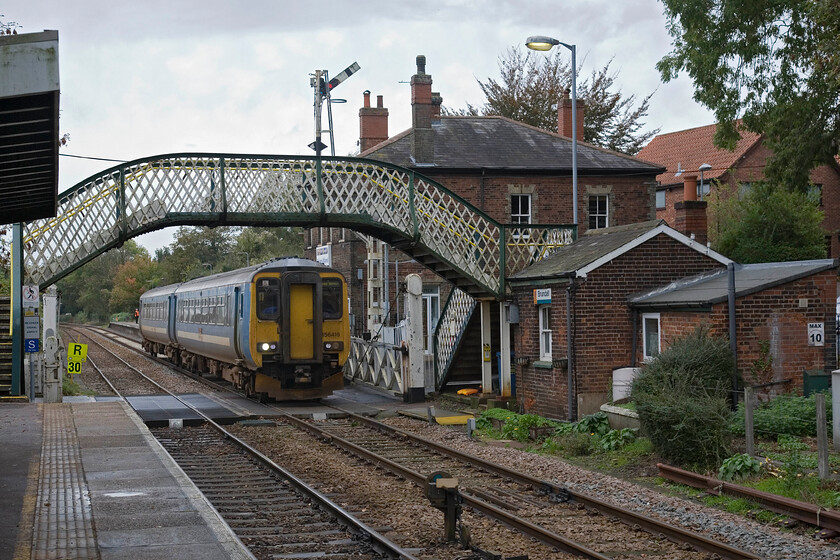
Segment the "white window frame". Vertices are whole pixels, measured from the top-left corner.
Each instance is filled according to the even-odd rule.
[[[551,305],[540,305],[538,309],[539,335],[539,347],[540,361],[552,361],[552,344],[551,315]]]
[[[667,206],[667,192],[664,190],[656,190],[656,210],[664,210]],[[661,206],[660,203],[660,197],[661,199]]]
[[[600,229],[609,227],[609,194],[590,194],[588,199],[589,219],[589,229]],[[600,199],[602,196],[605,200],[605,210],[603,214],[599,213],[592,214],[591,209],[591,202],[593,198]],[[598,226],[599,218],[603,218],[604,224],[603,226]],[[592,224],[593,216],[595,219],[595,225],[593,228]]]
[[[511,207],[510,220],[512,224],[531,224],[533,215],[532,208],[532,195],[528,193],[512,193],[510,196]],[[520,211],[514,214],[514,199],[526,199],[528,204],[528,209],[527,213],[521,212],[521,202],[517,205]]]
[[[642,316],[642,339],[643,359],[645,362],[649,362],[659,355],[661,351],[661,318],[659,313],[644,313]],[[648,341],[647,322],[649,319],[656,320],[657,330],[657,343],[656,354],[652,355],[648,353]]]

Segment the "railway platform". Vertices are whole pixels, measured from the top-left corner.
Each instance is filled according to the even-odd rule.
[[[177,404],[170,410],[155,400],[145,402],[146,410],[137,406],[136,397],[120,400],[115,398],[65,397],[64,403],[0,403],[0,525],[0,560],[93,559],[240,559],[253,558],[183,472],[160,447],[147,428],[145,415],[160,420],[183,415]],[[362,415],[389,413],[426,417],[427,403],[408,405],[375,389],[351,386],[317,403],[280,404],[282,411],[299,417],[334,417],[335,407]],[[270,416],[262,405],[243,399],[202,399],[197,396],[186,399],[204,411],[218,410],[219,419]],[[436,414],[441,418],[450,414],[439,410]]]
[[[4,529],[0,533],[0,560],[93,559],[244,559],[253,558],[183,472],[159,446],[139,417],[125,401],[73,402],[71,398],[60,404],[28,403],[5,403],[0,406],[0,483],[0,521]]]

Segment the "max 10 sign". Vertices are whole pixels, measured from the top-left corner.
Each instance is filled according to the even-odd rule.
[[[821,322],[817,323],[808,323],[808,346],[824,346],[824,323]]]

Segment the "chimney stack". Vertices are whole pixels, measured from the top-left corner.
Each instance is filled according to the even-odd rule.
[[[433,131],[431,127],[434,110],[431,87],[433,78],[425,72],[426,57],[419,54],[416,58],[417,73],[411,77],[412,135],[411,154],[415,164],[432,164],[434,160],[434,140]]]
[[[572,137],[572,112],[570,94],[570,90],[566,89],[558,105],[558,133],[563,136],[570,138]],[[579,98],[575,100],[577,116],[577,123],[576,121],[577,132],[576,139],[583,142],[584,136],[584,126],[585,102]]]
[[[695,241],[704,245],[706,244],[708,223],[707,218],[707,201],[697,201],[697,177],[689,175],[684,178],[684,192],[683,201],[675,203],[675,217],[674,228],[689,237],[694,236]]]
[[[364,152],[374,146],[388,139],[388,118],[389,114],[388,109],[383,107],[383,95],[377,95],[377,105],[374,109],[370,104],[370,90],[364,91],[364,106],[359,110],[360,130],[360,152]]]

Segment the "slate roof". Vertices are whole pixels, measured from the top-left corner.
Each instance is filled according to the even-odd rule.
[[[434,162],[417,164],[411,157],[413,129],[404,131],[360,154],[360,156],[384,161],[407,168],[427,168],[453,170],[492,169],[565,172],[571,173],[572,143],[570,138],[500,116],[464,117],[444,116],[432,126],[434,137]],[[578,175],[636,174],[653,175],[664,171],[661,166],[630,156],[578,141],[577,146]]]
[[[652,221],[587,231],[578,241],[558,249],[554,254],[507,278],[512,284],[556,278],[585,276],[588,272],[615,258],[657,235],[664,234],[724,264],[730,261],[712,250],[669,227],[663,219]]]
[[[703,176],[704,180],[718,178],[736,165],[743,155],[760,141],[761,136],[752,132],[740,129],[741,138],[737,143],[734,151],[720,149],[715,147],[713,141],[717,126],[715,124],[655,136],[638,154],[639,158],[665,166],[666,171],[657,176],[657,180],[663,186],[682,184],[685,174],[700,176],[699,167],[706,163],[712,166],[712,170],[704,171]],[[679,167],[684,173],[679,176],[675,176]]]
[[[643,308],[669,308],[706,307],[727,301],[728,297],[728,271],[719,271],[714,273],[701,275],[681,280],[636,296],[629,298],[630,307]],[[818,273],[838,266],[837,259],[824,259],[820,260],[735,265],[735,297],[741,297]]]

